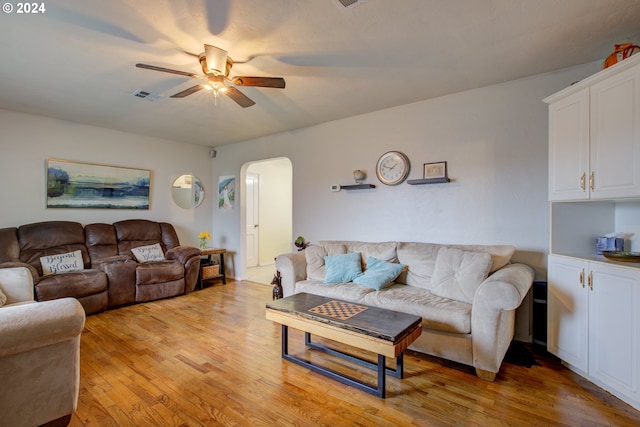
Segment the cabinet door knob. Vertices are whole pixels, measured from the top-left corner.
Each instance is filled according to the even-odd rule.
[[[588,277],[588,285],[590,290],[593,291],[593,278],[592,273],[590,270]]]
[[[579,281],[583,289],[585,287],[584,280],[584,269],[582,269],[579,276]]]
[[[586,172],[584,172],[581,177],[580,180],[580,187],[583,192],[587,191],[586,190],[585,182],[586,178]]]
[[[589,187],[591,191],[594,191],[594,183],[595,175],[594,177],[595,172],[593,171],[592,171],[589,178]]]

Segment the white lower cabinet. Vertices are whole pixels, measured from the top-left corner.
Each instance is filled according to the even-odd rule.
[[[586,372],[588,368],[588,299],[589,295],[586,291],[586,282],[585,273],[588,267],[588,263],[584,261],[575,259],[550,255],[548,260],[547,339],[547,347],[550,352],[579,370]]]
[[[549,255],[548,274],[548,350],[560,358],[571,368],[640,410],[640,269],[627,267],[566,256]]]

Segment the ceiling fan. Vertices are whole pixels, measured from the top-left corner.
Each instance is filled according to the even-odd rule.
[[[207,83],[193,86],[171,96],[171,98],[183,98],[204,89],[212,90],[215,97],[222,93],[229,97],[243,108],[250,107],[256,103],[235,87],[225,85],[226,81],[237,86],[248,86],[272,88],[285,88],[285,80],[280,77],[256,77],[242,76],[228,77],[234,62],[228,55],[226,51],[217,47],[205,44],[205,51],[199,55],[199,59],[204,75],[202,75],[145,64],[137,63],[135,67],[151,70],[169,73],[194,78],[207,78]]]

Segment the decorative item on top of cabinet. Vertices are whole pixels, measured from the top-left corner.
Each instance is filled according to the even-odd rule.
[[[607,57],[603,63],[603,70],[619,62],[632,56],[632,55],[640,53],[640,46],[634,44],[629,42],[630,43],[614,44],[614,51]]]

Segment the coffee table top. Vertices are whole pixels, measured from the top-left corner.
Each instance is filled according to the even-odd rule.
[[[381,308],[363,305],[306,293],[299,293],[294,295],[267,303],[267,309],[290,313],[308,319],[331,325],[388,341],[393,342],[401,340],[421,323],[422,317]]]

